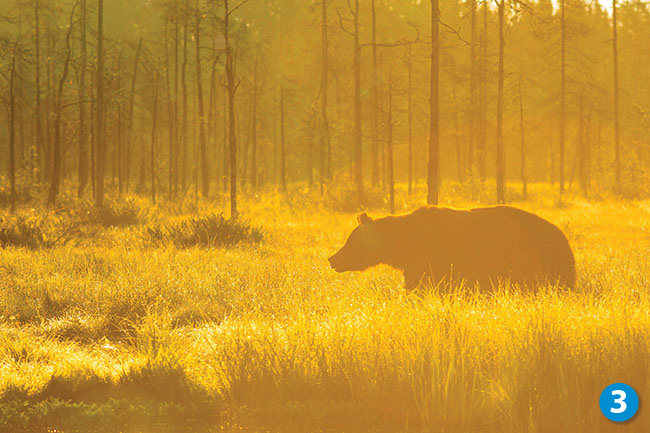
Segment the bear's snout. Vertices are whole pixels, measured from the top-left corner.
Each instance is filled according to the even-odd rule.
[[[342,272],[340,261],[337,253],[330,257],[329,258],[328,260],[332,269],[333,269],[337,272]]]

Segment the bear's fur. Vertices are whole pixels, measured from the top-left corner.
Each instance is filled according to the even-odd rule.
[[[444,279],[459,282],[463,280],[470,285],[477,283],[484,288],[494,287],[501,281],[518,284],[522,286],[547,283],[554,284],[558,283],[569,288],[574,288],[576,276],[574,257],[566,236],[558,227],[531,213],[508,206],[498,206],[461,210],[430,206],[417,209],[410,214],[373,219],[364,213],[358,216],[359,226],[355,228],[342,248],[329,259],[332,268],[339,272],[362,270],[378,264],[386,264],[403,271],[406,289],[413,289],[425,282],[436,284]]]

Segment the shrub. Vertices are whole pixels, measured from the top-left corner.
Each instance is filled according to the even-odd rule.
[[[63,203],[65,211],[75,223],[82,226],[93,225],[99,225],[105,227],[126,227],[140,224],[147,221],[148,217],[147,205],[142,200],[135,197],[127,197],[114,200],[108,200],[101,209],[97,209],[91,201]]]
[[[15,215],[0,215],[0,247],[14,246],[32,248],[32,249],[53,247],[60,244],[65,243],[66,234],[69,230],[56,215],[36,215],[34,212],[29,214]]]
[[[388,195],[377,189],[368,189],[364,191],[363,197],[359,199],[356,189],[339,189],[335,190],[329,190],[325,202],[327,208],[337,211],[349,213],[364,210],[374,210],[386,208]]]
[[[118,226],[122,227],[136,225],[145,219],[144,217],[144,213],[138,202],[132,198],[128,198],[121,201],[114,201],[109,203],[100,210],[98,212],[98,219],[101,224],[108,227],[113,226]]]
[[[248,221],[227,219],[221,214],[212,214],[204,216],[193,217],[174,223],[161,225],[156,227],[149,227],[147,231],[150,238],[156,242],[165,243],[171,243],[180,248],[187,248],[195,246],[210,247],[227,246],[237,244],[241,242],[260,242],[263,238],[263,234],[260,228],[252,226]]]

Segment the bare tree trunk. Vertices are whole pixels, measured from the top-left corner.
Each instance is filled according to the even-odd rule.
[[[578,140],[576,148],[576,155],[578,167],[578,179],[580,187],[584,195],[586,196],[586,186],[584,183],[585,178],[584,177],[585,172],[584,169],[584,147],[585,135],[584,102],[584,88],[579,96],[579,123]]]
[[[615,161],[615,192],[620,195],[622,191],[621,178],[620,142],[619,138],[620,134],[619,119],[619,90],[618,67],[618,36],[617,27],[618,23],[617,18],[617,5],[616,0],[613,0],[612,5],[613,29],[613,74],[614,96],[614,115]]]
[[[217,66],[219,58],[216,54],[213,58],[211,70],[210,85],[210,94],[208,112],[208,127],[209,135],[208,144],[212,146],[212,153],[215,159],[214,172],[216,187],[217,192],[219,188],[220,177],[218,160],[219,156],[217,133],[218,129],[217,120]],[[217,33],[214,32],[212,40],[212,48],[216,53],[216,39]]]
[[[412,124],[412,60],[411,43],[408,46],[408,91],[407,89],[408,97],[408,195],[410,196],[413,190],[412,186],[413,182],[413,147]]]
[[[70,38],[73,27],[74,8],[73,6],[70,17],[70,24],[66,36],[66,52],[63,71],[58,84],[57,94],[55,96],[55,113],[54,136],[52,166],[52,172],[49,192],[48,193],[48,205],[54,206],[58,195],[61,178],[62,153],[61,146],[61,128],[63,105],[62,107],[63,91],[64,85],[68,75],[71,53]]]
[[[566,17],[565,19],[566,0],[561,0],[560,3],[561,34],[562,50],[561,54],[560,77],[560,164],[559,168],[560,174],[560,194],[564,193],[564,161],[565,145],[564,143],[566,131]]]
[[[504,48],[505,4],[505,0],[501,0],[498,4],[499,24],[499,44],[498,77],[497,115],[496,159],[496,176],[497,202],[501,204],[505,202],[505,173],[503,135],[502,131],[503,115],[503,105],[504,69]]]
[[[126,188],[128,189],[130,174],[130,157],[132,153],[133,146],[133,142],[132,138],[133,134],[133,120],[134,108],[135,92],[139,60],[143,42],[140,38],[138,45],[134,61],[132,78],[131,81],[131,86],[129,98],[129,105],[128,122],[126,152],[128,156],[125,159],[125,180]]]
[[[97,104],[95,92],[96,78],[96,74],[91,74],[91,82],[89,87],[91,104],[90,105],[90,176],[93,198],[96,198],[96,150],[97,146],[96,142],[97,138],[96,131],[96,106]]]
[[[476,49],[476,0],[470,0],[470,24],[471,28],[470,45],[470,89],[469,108],[468,112],[469,118],[469,128],[466,169],[470,175],[474,166],[474,157],[476,137],[476,118],[479,93],[478,86],[477,67],[478,65]]]
[[[362,135],[361,96],[361,50],[359,38],[359,17],[360,11],[359,4],[359,0],[355,0],[355,9],[353,13],[354,29],[354,63],[353,67],[354,73],[354,100],[355,112],[354,149],[354,175],[358,201],[363,203],[364,191],[363,180]]]
[[[165,83],[167,95],[168,123],[167,121],[168,131],[168,156],[169,160],[168,167],[168,198],[170,202],[173,198],[173,170],[175,134],[174,104],[171,86],[171,69],[169,51],[169,32],[167,22],[165,20]]]
[[[123,167],[125,158],[124,153],[123,132],[122,128],[123,118],[123,105],[122,76],[120,73],[117,79],[117,88],[118,94],[116,106],[117,118],[116,117],[117,127],[115,141],[117,149],[114,168],[117,172],[118,182],[118,193],[120,196],[123,192],[124,186],[124,178]],[[118,65],[121,71],[122,70],[121,59],[121,55]]]
[[[371,133],[372,137],[371,149],[372,169],[372,186],[376,187],[379,180],[379,145],[378,141],[379,125],[379,118],[377,87],[378,83],[377,74],[377,57],[376,34],[376,15],[375,0],[371,0],[372,30],[372,72],[371,95],[371,115],[372,129]]]
[[[15,159],[15,89],[16,63],[18,40],[16,39],[14,43],[9,83],[9,172],[11,193],[10,200],[10,209],[11,213],[15,213],[16,192]]]
[[[178,165],[179,167],[178,155],[180,138],[178,117],[179,108],[178,104],[179,94],[179,21],[179,4],[178,0],[174,0],[175,15],[174,20],[174,110],[173,114],[174,136],[174,147],[173,152],[174,156],[170,170],[172,172],[173,180],[172,198],[177,197],[178,193],[179,172]]]
[[[328,93],[328,43],[327,20],[327,0],[321,0],[321,97],[321,113],[320,156],[320,190],[321,196],[324,192],[324,187],[325,179],[329,179],[331,175],[331,153],[329,147],[329,128],[327,115]],[[327,162],[324,161],[327,152]]]
[[[188,51],[187,44],[189,37],[189,0],[185,0],[183,15],[183,58],[181,68],[182,105],[181,136],[181,152],[180,165],[181,191],[186,192],[187,173],[188,144],[188,96],[186,74],[188,59]]]
[[[455,139],[457,159],[458,178],[461,183],[464,181],[463,172],[463,158],[461,145],[460,138],[460,134],[458,114],[458,106],[456,94],[456,84],[454,80],[452,80],[452,91],[453,97],[454,115]]]
[[[393,135],[392,108],[393,84],[392,72],[389,76],[389,84],[388,117],[388,134],[387,145],[388,167],[389,195],[390,193],[390,213],[395,214],[395,195],[394,180]]]
[[[196,45],[196,71],[197,87],[199,126],[199,154],[202,178],[202,196],[206,199],[209,195],[209,191],[210,181],[206,139],[204,106],[203,95],[203,87],[201,69],[200,38],[200,27],[201,13],[199,7],[199,0],[196,3],[195,41]]]
[[[103,86],[104,76],[103,29],[103,0],[98,0],[98,21],[97,36],[98,40],[97,51],[97,97],[96,118],[97,126],[95,130],[97,147],[96,198],[96,206],[102,209],[104,201],[104,172],[105,154],[104,131],[104,91]]]
[[[87,134],[86,125],[86,80],[87,58],[87,43],[86,39],[87,21],[87,9],[86,0],[81,0],[80,40],[81,48],[79,87],[79,147],[78,176],[79,180],[78,193],[79,198],[83,196],[88,180],[88,167],[86,147]]]
[[[257,115],[258,83],[258,64],[261,45],[259,45],[257,51],[255,58],[254,73],[252,101],[252,116],[251,123],[252,121],[251,140],[252,145],[251,166],[251,185],[253,190],[257,189]]]
[[[280,153],[280,170],[281,182],[282,190],[286,192],[287,188],[286,179],[286,162],[285,139],[285,119],[284,100],[284,89],[283,80],[281,80],[280,95],[280,128],[281,136],[280,140],[281,144]]]
[[[235,114],[235,103],[236,81],[234,67],[234,60],[229,38],[229,24],[231,12],[229,8],[229,0],[224,0],[224,33],[226,57],[226,69],[229,103],[229,134],[230,156],[230,191],[231,219],[236,219],[238,215],[237,206],[237,182],[236,145]]]
[[[224,195],[227,192],[229,180],[229,161],[230,161],[228,144],[229,142],[229,130],[228,126],[229,118],[227,114],[228,110],[227,103],[228,93],[224,93],[223,102],[223,147],[222,162],[222,166],[223,178],[222,176],[223,191]]]
[[[158,105],[159,83],[160,77],[159,72],[160,66],[154,72],[156,76],[154,87],[154,99],[152,109],[151,145],[150,149],[151,167],[151,194],[152,202],[156,204],[156,172],[155,155],[156,133],[158,110]]]
[[[439,58],[440,44],[439,29],[440,13],[438,0],[431,0],[431,52],[430,91],[430,118],[429,141],[428,185],[427,203],[431,205],[437,205],[439,200],[439,105]]]
[[[480,77],[479,118],[480,128],[477,145],[478,173],[481,180],[485,179],[487,174],[486,165],[487,128],[487,53],[488,19],[488,9],[487,2],[483,2],[483,23],[482,50],[480,70]]]
[[[35,22],[35,77],[35,91],[36,113],[36,137],[37,159],[43,167],[45,163],[45,150],[43,133],[42,120],[41,89],[40,66],[40,26],[39,22],[40,18],[40,9],[39,0],[35,0],[34,8]],[[39,179],[44,181],[43,174],[44,176],[43,170],[39,170]]]
[[[521,176],[523,192],[523,197],[525,201],[527,198],[527,182],[525,172],[525,141],[524,118],[523,104],[522,85],[522,79],[520,75],[518,87],[520,116],[521,147]]]

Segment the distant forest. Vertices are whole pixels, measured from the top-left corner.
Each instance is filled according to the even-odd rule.
[[[526,194],[526,182],[550,182],[560,194],[572,187],[586,196],[613,194],[629,198],[650,195],[650,4],[636,0],[616,3],[608,10],[596,2],[573,0],[505,1],[341,0],[319,1],[291,0],[5,0],[0,7],[0,189],[3,203],[13,207],[28,194],[54,206],[64,190],[103,204],[106,197],[134,192],[169,201],[228,194],[233,217],[237,215],[237,196],[266,188],[284,189],[299,184],[325,194],[332,188],[347,189],[361,201],[368,191],[391,192],[398,181],[411,193],[415,185],[427,184],[427,202],[437,204],[440,182],[495,182],[495,202],[506,202],[513,183]]]

